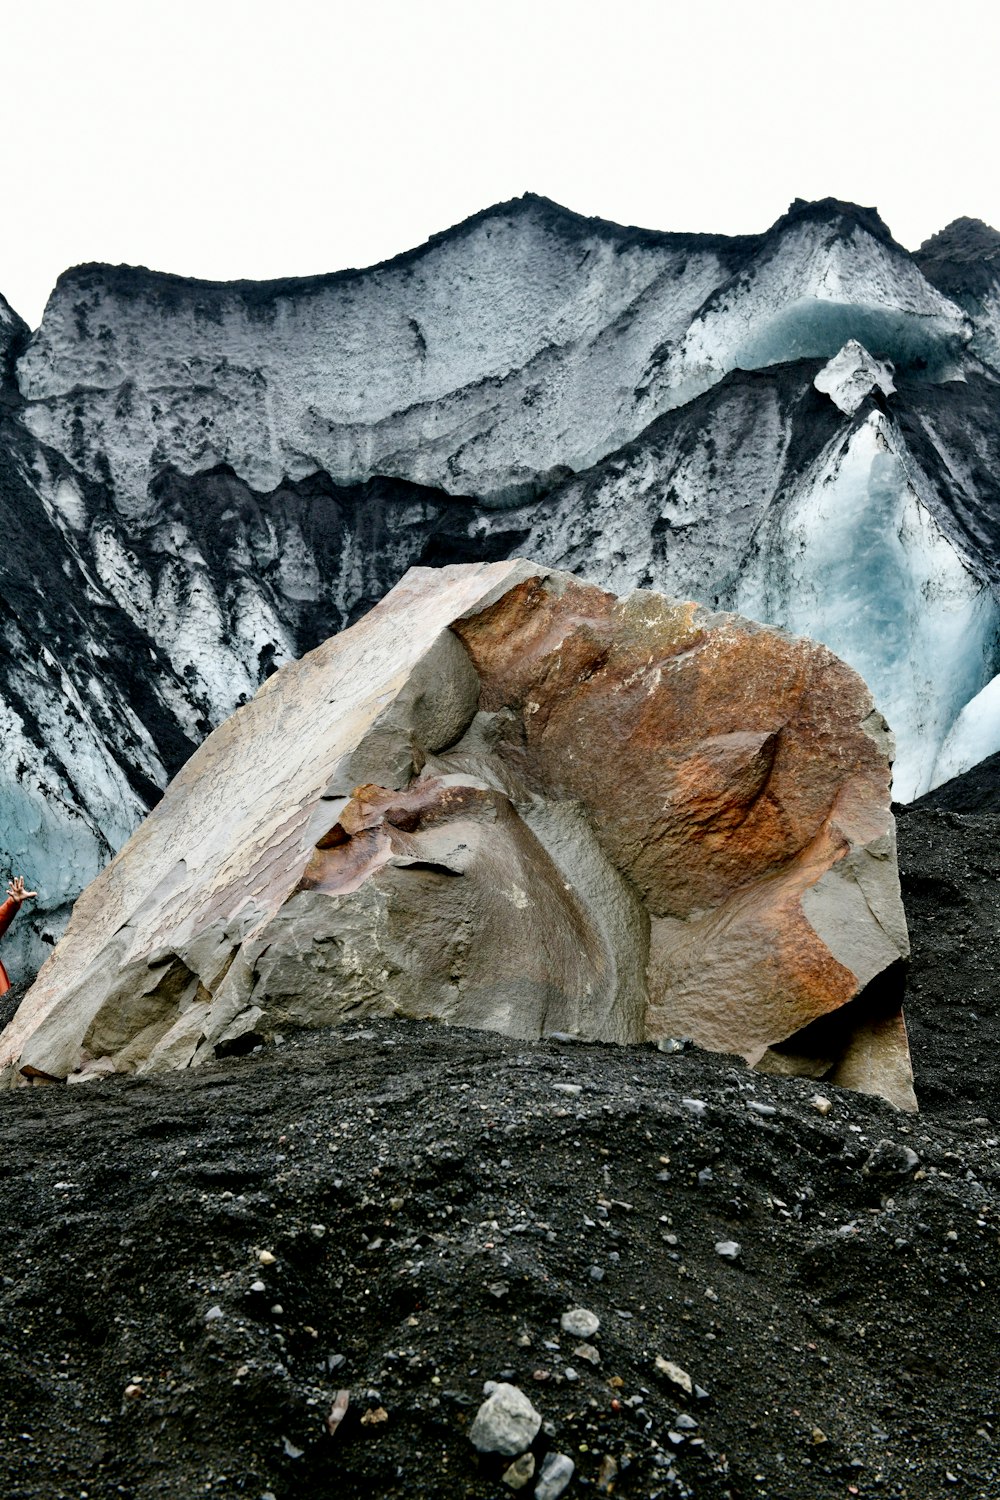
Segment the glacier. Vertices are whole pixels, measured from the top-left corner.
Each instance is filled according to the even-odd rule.
[[[995,672],[1000,661],[1000,608],[989,586],[974,575],[917,496],[883,414],[874,411],[806,475],[793,502],[769,514],[740,577],[734,603],[754,618],[778,621],[794,632],[819,639],[864,675],[897,740],[892,792],[898,801],[910,801],[931,787],[936,759],[959,714]]]
[[[866,677],[896,736],[895,797],[908,800],[1000,745],[996,682],[1000,666],[1000,234],[961,220],[912,254],[896,243],[875,211],[834,200],[795,204],[762,236],[660,233],[584,218],[534,195],[496,206],[379,267],[268,283],[204,283],[133,267],[83,266],[62,275],[34,332],[0,299],[0,509],[8,536],[0,608],[0,715],[9,752],[0,774],[0,848],[7,868],[28,872],[44,892],[37,913],[5,939],[15,968],[32,969],[62,928],[76,893],[113,855],[196,745],[277,667],[360,616],[412,565],[526,555],[588,576],[618,593],[650,586],[820,638]]]

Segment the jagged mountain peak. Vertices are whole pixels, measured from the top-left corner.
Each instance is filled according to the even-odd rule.
[[[977,217],[960,216],[923,242],[916,253],[921,256],[928,256],[935,253],[947,253],[952,260],[977,260],[983,256],[995,255],[1000,249],[1000,231]]]
[[[778,237],[793,226],[805,223],[827,224],[839,234],[849,234],[856,228],[860,228],[873,238],[904,253],[908,253],[895,239],[876,208],[863,206],[833,197],[812,200],[795,198],[784,215],[775,222],[762,238]]]
[[[978,218],[960,217],[924,242],[914,254],[914,258],[926,278],[944,294],[957,300],[982,299],[1000,277],[1000,232]]]
[[[914,261],[928,282],[971,316],[976,327],[970,351],[995,369],[1000,369],[1000,232],[980,219],[964,217],[955,220],[922,244],[914,254]]]

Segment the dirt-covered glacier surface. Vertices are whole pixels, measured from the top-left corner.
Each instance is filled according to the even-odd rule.
[[[906,1117],[875,1100],[799,1080],[764,1079],[727,1056],[545,1041],[536,1044],[414,1022],[381,1022],[292,1037],[265,1051],[176,1076],[11,1092],[0,1101],[4,1207],[0,1232],[0,1468],[6,1500],[226,1497],[500,1497],[510,1458],[477,1453],[469,1434],[488,1380],[516,1384],[541,1415],[531,1496],[546,1454],[563,1454],[575,1467],[565,1493],[707,1500],[992,1497],[1000,1493],[997,1264],[1000,1199],[997,1018],[979,999],[975,1019],[940,881],[965,905],[964,936],[979,954],[996,898],[949,811],[910,812],[900,831],[917,953],[931,978],[914,992],[912,1023],[925,1113]],[[562,1314],[583,1307],[600,1321],[587,1338],[562,1331]],[[346,1415],[330,1429],[330,1411],[347,1390]]]

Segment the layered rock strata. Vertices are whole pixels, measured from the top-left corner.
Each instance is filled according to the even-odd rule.
[[[130,841],[78,901],[68,930],[0,1042],[0,1065],[8,1082],[187,1067],[290,1027],[329,1024],[347,1016],[404,1014],[531,1038],[558,1030],[591,1040],[633,1042],[684,1036],[767,1069],[825,1076],[914,1107],[899,993],[907,946],[889,806],[891,739],[862,680],[821,645],[642,590],[624,598],[523,560],[412,571],[366,618],[276,674],[201,746]]]

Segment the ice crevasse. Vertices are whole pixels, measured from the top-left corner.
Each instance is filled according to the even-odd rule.
[[[897,801],[910,801],[1000,747],[1000,683],[992,681],[1000,654],[1000,612],[992,590],[944,533],[911,478],[904,452],[884,414],[873,410],[844,438],[838,438],[798,482],[787,502],[765,517],[738,585],[735,605],[741,612],[822,641],[864,676],[897,739],[893,791]]]

